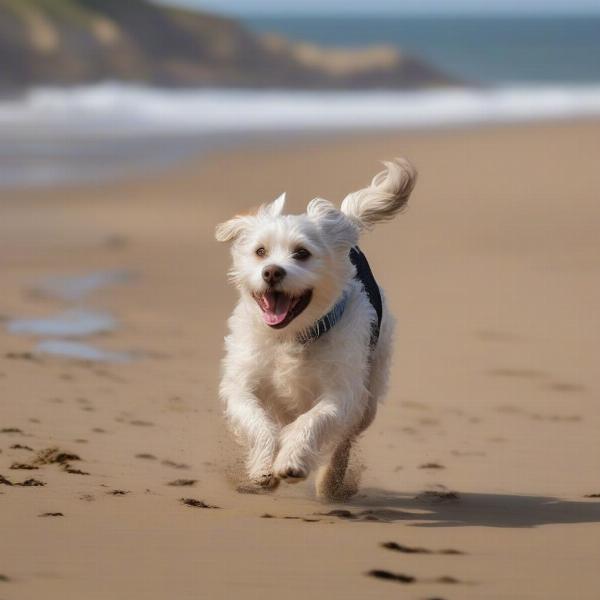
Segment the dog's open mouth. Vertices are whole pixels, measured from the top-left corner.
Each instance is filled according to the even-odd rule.
[[[312,295],[312,290],[309,289],[296,297],[281,291],[268,291],[262,294],[255,294],[254,297],[262,312],[262,317],[264,322],[271,327],[276,329],[283,328],[288,325],[291,321],[303,312],[310,302]]]

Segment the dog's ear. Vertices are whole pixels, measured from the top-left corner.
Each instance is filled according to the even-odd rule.
[[[236,216],[229,220],[218,225],[215,230],[215,237],[218,242],[227,242],[236,239],[246,228],[249,224],[249,218],[246,216]]]
[[[285,192],[271,202],[261,205],[254,215],[238,215],[227,221],[216,226],[215,235],[217,241],[226,242],[234,240],[240,236],[243,232],[251,223],[251,221],[257,217],[276,217],[281,214],[285,204],[286,196]]]
[[[339,212],[332,203],[324,199],[320,198],[315,198],[308,203],[306,211],[309,217],[315,220],[319,220],[322,218],[332,217],[334,213]]]
[[[259,215],[263,216],[272,217],[276,217],[282,214],[286,199],[286,193],[284,192],[270,203],[264,204],[260,207],[259,211]]]
[[[338,246],[349,247],[356,245],[358,242],[358,227],[330,202],[321,198],[315,198],[308,203],[307,210],[307,215],[318,224],[321,229],[326,232],[328,239]]]

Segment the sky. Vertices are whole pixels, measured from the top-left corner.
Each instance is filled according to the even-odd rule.
[[[223,13],[236,14],[263,14],[267,13],[288,14],[316,14],[331,13],[348,15],[366,13],[405,14],[409,13],[430,14],[474,13],[479,14],[502,13],[525,13],[544,14],[577,12],[582,13],[600,13],[600,0],[155,0],[165,4],[182,5]]]

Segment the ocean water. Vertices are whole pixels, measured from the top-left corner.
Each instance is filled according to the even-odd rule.
[[[277,17],[246,18],[246,24],[256,31],[278,33],[292,39],[308,41],[327,46],[359,47],[372,44],[388,44],[429,61],[446,72],[468,82],[488,84],[543,83],[600,83],[600,15],[556,16],[544,17],[528,15],[516,17],[504,16],[482,17],[469,16],[423,17],[299,17],[295,18]]]
[[[426,59],[467,83],[462,88],[389,92],[385,91],[315,92],[271,90],[160,89],[114,82],[70,88],[35,88],[18,98],[0,99],[0,187],[42,186],[85,181],[101,181],[165,168],[189,157],[231,144],[247,143],[259,138],[315,132],[447,127],[600,116],[600,17],[536,18],[391,18],[262,18],[247,21],[254,30],[279,32],[287,36],[333,46],[362,46],[377,43],[393,44]]]

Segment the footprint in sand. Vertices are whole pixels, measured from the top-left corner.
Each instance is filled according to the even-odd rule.
[[[578,422],[582,421],[582,417],[579,415],[566,415],[546,414],[532,413],[529,415],[531,419],[539,421],[562,422]]]
[[[139,459],[150,460],[157,460],[157,457],[150,453],[139,453],[134,456]]]
[[[443,576],[432,579],[417,579],[416,577],[402,573],[395,573],[390,571],[379,569],[373,569],[367,573],[367,575],[376,578],[395,582],[403,584],[413,584],[418,582],[425,583],[456,584],[463,583],[457,578],[450,576]]]
[[[0,485],[13,486],[28,487],[32,487],[45,486],[47,483],[31,478],[26,480],[22,482],[14,482],[0,474]]]
[[[188,469],[191,467],[190,466],[184,463],[178,463],[174,461],[168,459],[164,459],[166,460],[161,461],[161,464],[172,468],[179,469]]]
[[[139,419],[136,419],[129,421],[130,426],[131,425],[147,427],[153,427],[155,424],[152,422]]]
[[[10,467],[11,470],[36,470],[40,468],[38,467],[30,464],[24,463],[13,463]]]
[[[379,515],[376,512],[371,510],[366,510],[355,513],[345,509],[335,509],[324,513],[315,513],[316,515],[325,516],[331,516],[346,520],[354,520],[364,522],[386,522],[386,519],[381,517],[381,510]]]
[[[36,455],[28,464],[30,468],[37,469],[42,466],[53,464],[57,464],[64,472],[72,474],[83,475],[89,475],[89,473],[73,467],[70,462],[81,461],[81,458],[76,454],[60,450],[59,448],[54,447],[41,450]],[[26,468],[23,464],[18,468]]]
[[[220,509],[221,507],[214,505],[210,505],[201,500],[196,499],[192,498],[181,498],[180,501],[183,505],[196,508],[211,509]]]
[[[260,518],[269,519],[277,519],[294,520],[298,520],[311,523],[316,522],[320,522],[320,519],[315,519],[297,516],[288,516],[278,517],[269,513],[263,513]]]
[[[31,352],[5,352],[5,358],[13,360],[25,360],[39,363],[43,362]]]
[[[197,480],[193,479],[177,479],[175,480],[167,483],[168,486],[179,487],[189,487],[194,486],[197,482]]]
[[[427,554],[450,555],[464,555],[464,552],[454,549],[443,549],[438,551],[420,547],[413,547],[393,542],[385,542],[380,545],[386,549],[402,553],[411,554]]]
[[[373,569],[367,573],[367,575],[375,578],[398,582],[404,584],[411,584],[417,581],[416,577],[408,575],[401,573],[395,573],[385,570],[377,569]]]
[[[33,450],[31,447],[17,443],[10,446],[10,449],[18,449],[30,451],[34,451]]]
[[[446,468],[446,467],[439,463],[433,462],[429,462],[423,464],[419,466],[419,469],[436,469],[441,470]]]
[[[585,386],[579,384],[564,382],[554,382],[548,385],[549,388],[554,391],[568,393],[577,393],[585,391]]]

